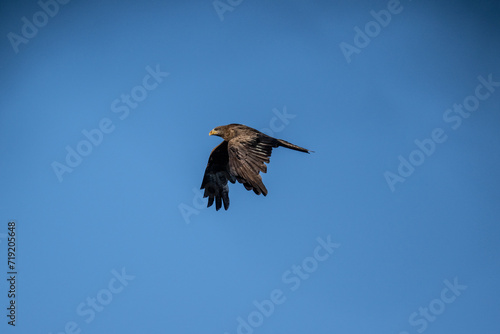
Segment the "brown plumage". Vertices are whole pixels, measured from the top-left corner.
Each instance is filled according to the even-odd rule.
[[[312,152],[306,149],[295,145],[283,140],[271,137],[257,130],[241,124],[231,124],[223,126],[219,126],[210,131],[209,135],[216,135],[221,137],[225,140],[212,150],[209,159],[202,182],[201,189],[205,189],[204,193],[204,197],[208,197],[208,208],[216,201],[216,211],[220,209],[223,202],[225,210],[229,208],[228,185],[228,181],[235,184],[235,181],[242,183],[247,190],[252,190],[258,195],[262,194],[266,196],[268,192],[262,181],[259,172],[267,173],[267,165],[264,163],[269,163],[272,149],[280,146],[307,153]]]

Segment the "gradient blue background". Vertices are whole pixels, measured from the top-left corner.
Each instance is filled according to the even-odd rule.
[[[410,315],[440,297],[445,281],[456,279],[468,288],[425,329],[425,333],[500,333],[499,241],[500,87],[455,131],[443,119],[444,111],[474,93],[480,75],[500,81],[500,7],[498,1],[421,1],[401,1],[402,11],[348,64],[338,45],[342,42],[353,44],[354,30],[373,20],[370,11],[386,9],[388,1],[279,1],[244,1],[220,18],[210,1],[73,1],[59,7],[59,12],[16,54],[7,37],[8,32],[21,33],[23,15],[31,20],[40,7],[34,0],[0,5],[0,64],[2,97],[0,101],[0,197],[1,333],[61,333],[69,321],[77,323],[82,333],[237,333],[237,317],[246,318],[255,308],[252,301],[268,299],[272,290],[281,289],[287,299],[253,333],[419,333],[409,322]],[[269,127],[277,109],[296,116],[275,136],[317,152],[309,155],[280,148],[273,153],[268,173],[262,176],[269,196],[255,196],[238,184],[230,186],[231,207],[227,212],[201,208],[197,193],[210,151],[221,139],[207,136],[214,126],[237,122],[261,129]],[[407,158],[416,147],[413,140],[428,138],[434,128],[443,128],[448,139],[392,193],[383,175],[387,171],[397,172],[399,154]],[[95,129],[103,118],[109,118],[116,128],[60,183],[51,166],[54,161],[64,163],[67,144],[73,148],[84,138],[81,131]],[[18,316],[15,330],[7,325],[6,238],[8,220],[15,219],[18,225]],[[283,273],[313,254],[318,238],[328,238],[342,245],[294,291],[282,279]],[[113,101],[142,83],[148,65],[170,73],[123,121],[110,108]],[[135,276],[89,324],[76,310],[79,304],[107,288],[115,270]],[[186,221],[180,211],[188,206],[195,212]]]

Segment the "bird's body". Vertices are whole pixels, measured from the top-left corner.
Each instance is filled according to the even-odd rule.
[[[267,165],[264,163],[269,163],[272,149],[280,146],[307,153],[311,151],[283,140],[271,137],[257,130],[247,126],[239,124],[228,124],[230,125],[220,126],[215,128],[208,134],[222,137],[224,141],[212,150],[205,172],[202,183],[201,189],[205,189],[204,196],[209,198],[207,207],[211,206],[215,199],[216,205],[216,211],[220,209],[223,203],[226,210],[229,208],[228,185],[228,181],[235,184],[235,181],[242,183],[247,190],[252,190],[258,195],[262,194],[266,196],[268,192],[261,179],[260,172],[267,173]]]

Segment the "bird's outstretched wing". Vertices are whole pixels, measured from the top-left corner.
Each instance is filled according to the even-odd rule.
[[[210,155],[200,189],[205,189],[203,197],[209,197],[207,207],[209,207],[215,202],[217,211],[221,208],[223,202],[225,210],[227,210],[229,206],[229,200],[228,191],[229,193],[228,181],[235,183],[235,177],[230,174],[228,163],[229,159],[228,150],[228,142],[224,141],[213,149]]]
[[[277,147],[279,145],[276,139],[263,134],[246,136],[238,136],[229,141],[228,145],[229,159],[229,170],[231,174],[235,176],[238,182],[242,183],[247,190],[253,190],[258,196],[262,193],[265,197],[268,192],[262,181],[259,172],[267,173],[267,165],[264,163],[269,163],[273,147]]]

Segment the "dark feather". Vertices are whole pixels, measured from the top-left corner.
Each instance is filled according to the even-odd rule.
[[[220,209],[222,205],[221,200],[222,199],[226,211],[229,206],[229,199],[228,195],[229,189],[227,185],[228,181],[235,183],[235,178],[229,173],[228,166],[228,159],[229,159],[227,147],[227,142],[224,141],[213,149],[208,161],[203,180],[200,189],[205,189],[203,197],[208,197],[208,203],[207,207],[210,207],[213,203],[215,198],[216,206],[216,210]]]

